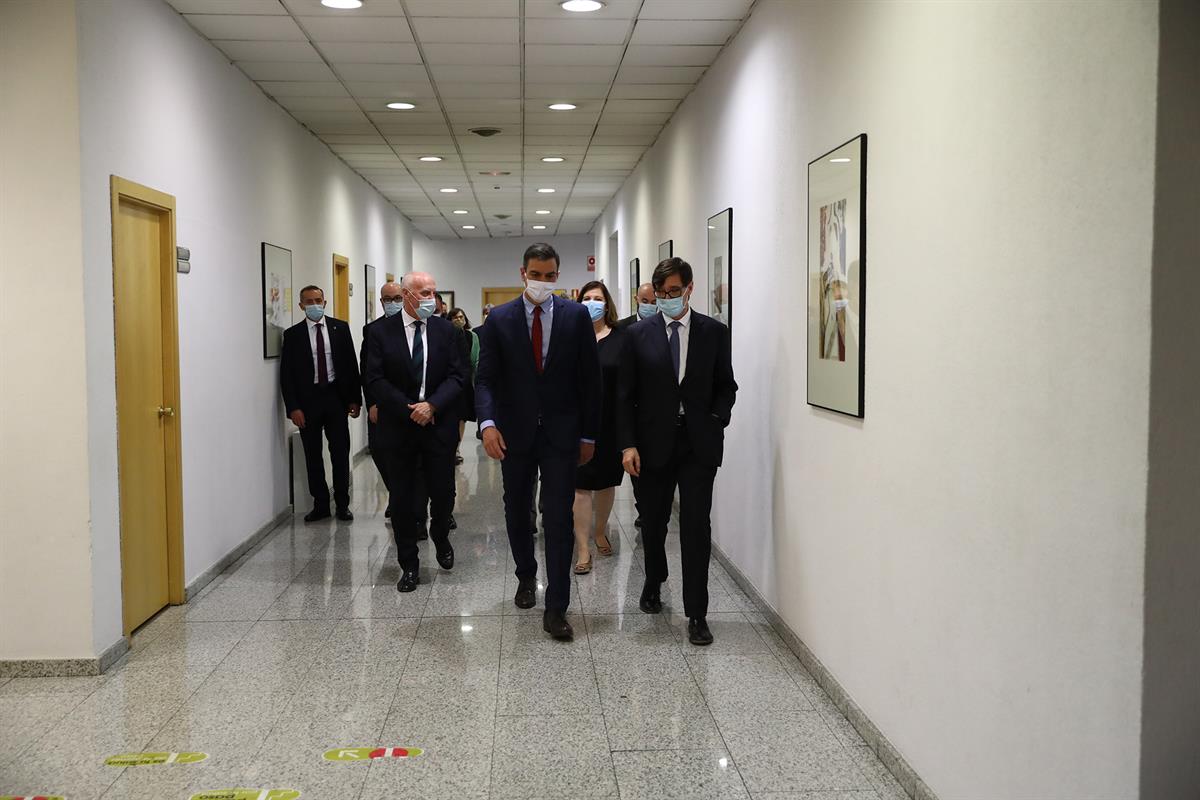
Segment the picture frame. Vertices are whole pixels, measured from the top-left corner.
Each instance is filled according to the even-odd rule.
[[[629,263],[629,282],[631,303],[630,304],[630,314],[636,313],[637,307],[637,291],[640,284],[640,258],[634,258]]]
[[[865,328],[867,229],[867,136],[864,132],[808,163],[807,374],[807,403],[815,407],[857,418],[865,418]]]
[[[261,260],[262,311],[263,333],[263,359],[268,360],[278,358],[281,354],[284,331],[292,324],[293,290],[292,281],[292,251],[266,242],[261,242],[260,250]]]
[[[455,303],[455,292],[452,290],[439,290],[436,295],[440,296],[447,309],[447,313],[452,309],[457,307]]]
[[[368,324],[375,320],[377,315],[377,307],[376,302],[378,298],[378,288],[376,285],[376,272],[374,267],[370,265],[364,265],[364,286],[365,318]]]
[[[732,320],[733,284],[732,277],[733,210],[731,207],[709,217],[707,221],[709,302],[708,307],[708,315],[731,328]]]
[[[658,245],[658,264],[665,260],[673,257],[673,239],[670,239]]]

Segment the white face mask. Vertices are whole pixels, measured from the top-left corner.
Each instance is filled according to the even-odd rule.
[[[834,306],[835,310],[844,310],[848,307],[849,303],[849,299],[834,299]]]
[[[536,305],[540,305],[550,298],[557,284],[548,282],[531,280],[527,280],[526,285],[526,293],[530,300]]]

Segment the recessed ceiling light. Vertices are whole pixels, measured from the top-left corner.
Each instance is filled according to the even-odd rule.
[[[454,210],[452,213],[456,215],[465,215],[469,213],[467,210],[463,210],[459,209],[460,210]]]
[[[534,212],[538,215],[547,215],[551,214],[551,210],[540,209],[542,210],[537,210]]]
[[[423,162],[430,162],[430,163],[443,161],[443,158],[439,156],[422,156],[419,160]]]
[[[538,188],[538,193],[548,194],[557,192],[555,188]]]
[[[398,102],[388,102],[386,108],[394,110],[410,110],[416,107],[414,104],[406,102],[396,101]]]
[[[463,225],[462,228],[464,230],[475,230],[476,226],[472,225]]]
[[[538,230],[543,230],[547,229],[547,225],[534,225],[531,229]]]
[[[565,10],[571,12],[591,12],[596,11],[604,7],[604,3],[599,0],[563,0],[558,4]]]
[[[456,188],[442,188],[438,190],[442,193],[446,193],[448,194],[453,193],[457,193],[459,190]]]
[[[553,103],[548,106],[549,109],[555,111],[567,111],[577,109],[576,105],[569,103]]]
[[[832,158],[828,160],[832,163],[850,163],[852,159],[848,158]]]
[[[548,156],[541,159],[543,162],[550,163],[560,163],[565,161],[564,157],[556,156]]]
[[[363,4],[362,0],[321,0],[321,5],[329,8],[341,10],[351,10],[360,8]]]

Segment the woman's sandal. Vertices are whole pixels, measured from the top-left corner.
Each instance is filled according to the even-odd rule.
[[[613,550],[610,542],[605,533],[602,532],[597,534],[595,538],[597,551],[601,555],[608,556],[612,555]]]
[[[592,563],[590,559],[588,561],[577,563],[574,567],[574,574],[581,575],[590,573],[592,569]]]

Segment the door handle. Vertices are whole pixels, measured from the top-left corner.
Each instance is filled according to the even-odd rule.
[[[161,407],[161,406],[157,408],[159,418],[166,417],[174,417],[175,413],[174,409],[169,407]]]

